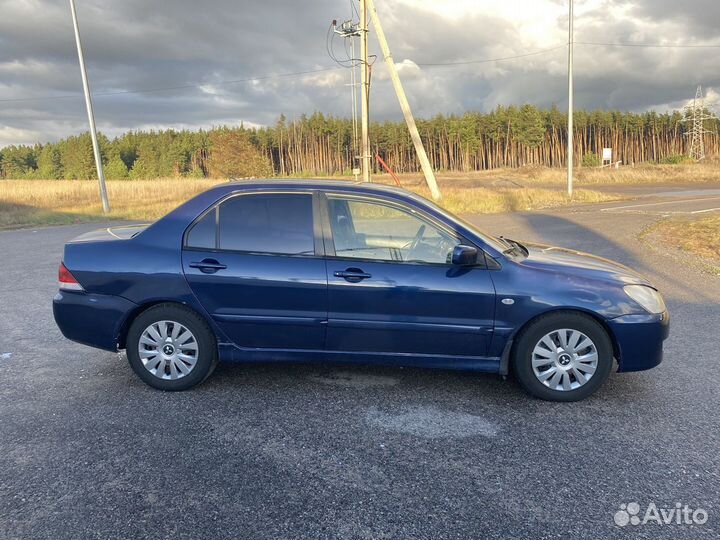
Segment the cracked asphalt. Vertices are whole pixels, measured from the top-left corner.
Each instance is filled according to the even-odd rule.
[[[639,201],[658,205],[612,210],[638,201],[529,213],[470,217],[491,233],[570,247],[616,259],[647,274],[664,292],[673,319],[664,362],[653,371],[612,375],[607,385],[587,401],[571,404],[546,403],[526,396],[515,382],[491,375],[410,369],[316,365],[221,365],[207,382],[191,392],[169,394],[153,390],[135,378],[123,356],[90,349],[63,339],[52,319],[51,304],[63,242],[99,224],[0,232],[0,539],[194,539],[581,538],[713,539],[720,536],[720,365],[720,277],[704,274],[687,261],[637,239],[640,231],[664,215],[719,207],[716,192],[660,195]],[[677,503],[708,512],[706,524],[616,525],[613,518],[623,504],[639,503],[641,516],[651,502],[659,508],[674,508]]]

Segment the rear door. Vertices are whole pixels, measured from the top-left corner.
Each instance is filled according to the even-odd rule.
[[[464,241],[452,232],[415,209],[380,198],[327,194],[323,212],[327,240],[328,262],[329,305],[327,351],[365,351],[375,353],[467,356],[486,357],[494,325],[495,289],[481,253],[477,266],[462,267],[450,265],[450,255],[454,247]]]
[[[313,215],[314,195],[308,192],[252,192],[231,196],[199,218],[186,234],[182,256],[184,272],[192,290],[212,318],[236,345],[245,348],[296,350],[323,350],[327,315],[327,282],[325,264],[320,247],[322,242],[316,232]]]

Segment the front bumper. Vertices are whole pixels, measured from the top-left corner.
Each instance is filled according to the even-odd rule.
[[[663,356],[663,341],[669,336],[669,314],[666,310],[663,314],[646,314],[624,315],[607,321],[616,341],[618,350],[616,352],[619,365],[618,371],[623,372],[641,371],[653,368],[661,363]]]
[[[53,312],[56,323],[65,337],[69,339],[89,346],[111,351],[117,351],[118,338],[123,324],[129,314],[138,306],[122,297],[78,292],[60,291],[53,299]]]

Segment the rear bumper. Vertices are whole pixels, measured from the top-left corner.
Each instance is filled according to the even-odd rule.
[[[71,340],[96,348],[112,351],[116,351],[121,328],[127,316],[137,305],[121,297],[77,292],[60,291],[53,299],[53,312],[56,323],[65,337]]]
[[[667,312],[658,315],[652,314],[624,315],[607,321],[615,337],[618,347],[619,372],[625,372],[638,371],[650,369],[660,364],[663,357],[663,341],[669,336],[669,313]]]

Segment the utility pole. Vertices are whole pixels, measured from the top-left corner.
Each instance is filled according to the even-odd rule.
[[[569,196],[573,196],[573,146],[574,142],[573,125],[573,52],[574,42],[573,19],[573,0],[569,0],[569,27],[568,50],[568,102],[567,143],[567,192]]]
[[[76,42],[84,92],[87,112],[90,126],[90,131],[99,184],[100,192],[104,213],[108,214],[110,209],[102,162],[96,129],[92,102],[86,70],[81,42],[76,11],[74,0],[69,0],[73,22]]]
[[[400,79],[392,56],[377,12],[373,0],[360,0],[363,4],[363,9],[369,9],[370,14],[386,64],[390,73],[391,79],[414,145],[428,186],[431,192],[433,199],[438,200],[442,197],[437,184],[435,176],[425,150],[420,136],[408,101]]]
[[[682,121],[692,122],[692,130],[684,134],[690,136],[691,140],[689,150],[689,157],[697,161],[701,161],[705,158],[704,135],[707,133],[715,133],[704,128],[705,121],[709,120],[716,119],[714,115],[707,111],[703,94],[702,87],[698,84],[695,97],[692,102],[685,107],[685,112],[686,118]]]
[[[371,159],[369,135],[369,103],[370,69],[368,49],[368,11],[367,0],[360,0],[360,34],[361,76],[361,153],[360,157],[363,180],[365,182],[371,182]]]

